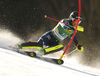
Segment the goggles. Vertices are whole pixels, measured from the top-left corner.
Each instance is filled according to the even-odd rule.
[[[81,19],[79,22],[79,23],[78,23],[78,19],[75,19],[71,22],[76,23],[81,24],[80,23],[81,23]]]

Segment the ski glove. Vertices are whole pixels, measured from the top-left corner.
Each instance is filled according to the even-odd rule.
[[[79,52],[83,51],[84,47],[83,49],[82,45],[77,44],[76,47],[76,48]]]

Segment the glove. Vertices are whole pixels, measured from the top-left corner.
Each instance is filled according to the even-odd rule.
[[[84,47],[83,49],[82,45],[77,44],[76,47],[76,48],[79,52],[83,51]]]

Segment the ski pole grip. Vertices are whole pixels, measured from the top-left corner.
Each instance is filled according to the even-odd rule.
[[[47,18],[47,15],[45,15],[45,18]]]

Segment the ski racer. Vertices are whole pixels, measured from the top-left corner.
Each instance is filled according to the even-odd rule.
[[[77,11],[73,11],[70,15],[68,19],[62,19],[61,22],[58,23],[56,27],[55,26],[53,30],[52,28],[52,30],[45,33],[41,36],[37,42],[27,42],[20,44],[18,44],[19,49],[35,48],[39,49],[38,54],[40,55],[44,55],[50,53],[59,51],[63,49],[63,45],[59,43],[62,41],[67,37],[71,37],[70,38],[72,37],[76,26],[78,21],[78,18],[80,18],[79,25],[81,23],[82,17],[83,16],[78,17],[78,12]],[[79,44],[77,38],[76,40],[76,35],[73,40],[73,42],[74,42],[76,47],[78,51],[83,51],[83,49],[82,45]],[[44,44],[46,47],[47,48],[43,48]],[[77,31],[81,31],[79,30],[77,29]],[[82,25],[81,28],[83,28]],[[64,23],[61,23],[62,22]],[[67,24],[64,24],[65,23]]]

